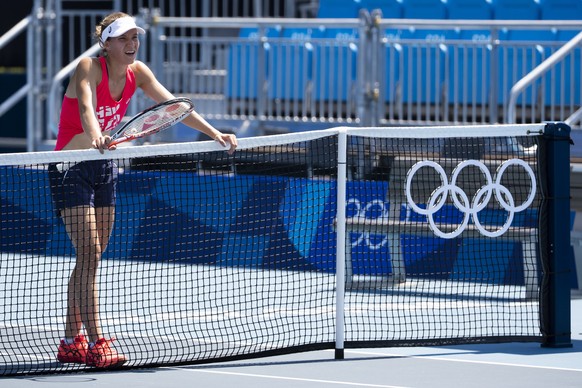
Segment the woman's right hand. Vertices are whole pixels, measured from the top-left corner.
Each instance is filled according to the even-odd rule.
[[[97,137],[92,140],[92,148],[99,150],[99,152],[103,154],[106,149],[112,150],[116,149],[116,145],[114,145],[110,147],[109,145],[112,141],[111,136],[107,135],[103,136],[101,136]]]

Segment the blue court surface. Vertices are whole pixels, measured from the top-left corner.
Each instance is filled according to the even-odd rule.
[[[344,360],[335,360],[333,350],[317,351],[239,361],[189,366],[48,375],[41,375],[0,378],[0,386],[4,388],[77,386],[82,387],[252,387],[431,387],[582,387],[582,294],[575,290],[572,295],[572,348],[543,348],[537,343],[513,343],[427,347],[346,349]]]

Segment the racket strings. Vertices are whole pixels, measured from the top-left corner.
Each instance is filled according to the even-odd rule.
[[[177,102],[166,106],[163,106],[158,109],[150,111],[143,115],[133,122],[131,126],[124,131],[123,136],[129,136],[144,135],[156,132],[169,126],[180,120],[192,111],[192,106],[184,102]]]

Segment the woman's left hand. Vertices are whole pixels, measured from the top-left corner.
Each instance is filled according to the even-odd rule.
[[[229,147],[228,153],[232,155],[235,151],[238,145],[237,139],[235,135],[233,134],[225,134],[221,133],[216,136],[214,140],[216,141],[224,147],[226,147],[228,143],[229,145],[230,143],[230,149]]]

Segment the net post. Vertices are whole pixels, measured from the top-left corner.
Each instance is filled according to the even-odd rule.
[[[345,323],[344,319],[345,291],[345,260],[346,230],[345,226],[346,210],[346,187],[347,165],[347,133],[346,129],[340,129],[338,133],[338,163],[337,170],[338,174],[337,181],[336,239],[336,326],[335,359],[343,359],[344,355]]]
[[[542,245],[542,260],[546,261],[544,267],[547,272],[544,276],[540,297],[541,330],[543,335],[542,347],[571,347],[570,275],[569,261],[570,255],[570,233],[568,220],[570,216],[570,127],[563,123],[548,123],[544,130],[541,160],[547,164],[544,173],[546,181],[547,192],[546,207],[547,211],[546,218],[547,243]]]

